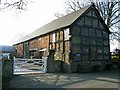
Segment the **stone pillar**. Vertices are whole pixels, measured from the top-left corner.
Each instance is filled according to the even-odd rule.
[[[50,50],[49,53],[47,61],[47,72],[50,73],[54,72],[54,57],[55,51],[54,50]]]
[[[9,82],[13,77],[13,60],[3,60],[2,63],[2,88],[8,88],[9,86]]]

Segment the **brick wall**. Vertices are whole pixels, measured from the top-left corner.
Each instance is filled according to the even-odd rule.
[[[48,36],[39,37],[38,40],[38,48],[47,48],[49,44],[49,36],[47,35]]]
[[[33,49],[38,48],[38,39],[33,39],[35,40],[31,40],[29,43],[29,49]]]
[[[23,57],[23,44],[19,44],[14,46],[16,49],[16,57]]]

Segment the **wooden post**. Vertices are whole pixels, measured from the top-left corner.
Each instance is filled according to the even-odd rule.
[[[48,49],[50,52],[50,33],[49,36],[49,44]]]
[[[58,41],[59,39],[58,45],[58,49],[60,52],[60,32],[59,30]]]
[[[62,71],[64,71],[65,67],[65,48],[64,35],[64,29],[63,31],[63,62],[61,66],[62,66]]]
[[[44,63],[44,71],[46,74],[47,70],[47,58],[45,58]]]
[[[64,51],[65,53],[65,47],[64,36],[64,29],[63,32],[63,58],[64,60],[63,61],[65,62],[65,56]]]
[[[57,33],[55,33],[55,43],[54,41],[55,46],[55,50],[56,50],[56,46],[57,42],[56,44],[57,38]]]

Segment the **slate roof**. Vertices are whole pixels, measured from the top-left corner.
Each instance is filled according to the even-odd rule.
[[[58,19],[54,20],[51,22],[41,27],[29,34],[24,37],[20,40],[18,40],[20,41],[16,43],[21,43],[29,40],[33,38],[37,37],[41,35],[43,35],[56,30],[62,28],[66,27],[70,25],[80,16],[91,6],[88,6],[75,12],[69,14]]]
[[[13,45],[19,44],[26,41],[30,40],[39,36],[52,32],[59,29],[64,28],[71,25],[74,21],[75,23],[75,19],[76,20],[90,8],[93,6],[96,10],[97,13],[99,14],[99,13],[95,7],[95,5],[93,4],[88,6],[87,6],[75,12],[69,14],[58,19],[54,20],[51,22],[41,27],[29,34],[24,37],[15,44]],[[106,28],[106,29],[108,32],[109,34],[110,32],[107,26],[104,22],[102,18],[100,16],[101,20]]]
[[[2,46],[1,44],[0,48],[0,52],[3,53],[8,53],[16,51],[14,50],[16,49],[12,46]]]

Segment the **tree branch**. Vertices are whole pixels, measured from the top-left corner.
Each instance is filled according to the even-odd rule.
[[[119,19],[120,19],[119,16],[120,18],[120,13],[117,15],[112,19],[111,20],[111,24],[114,20]]]
[[[113,26],[113,25],[118,23],[119,21],[120,23],[120,20],[119,20],[115,22],[110,25],[110,27]]]
[[[20,0],[18,1],[14,0],[13,2],[7,2],[7,1],[2,4],[4,6],[0,9],[3,9],[12,8],[10,9],[14,8],[20,10],[25,10],[28,4],[28,1],[26,0]]]

